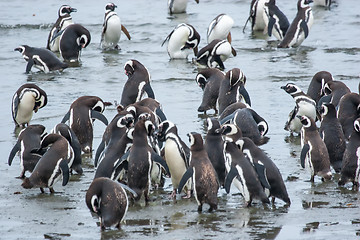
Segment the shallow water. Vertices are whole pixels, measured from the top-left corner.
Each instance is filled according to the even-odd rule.
[[[0,56],[1,85],[0,148],[4,157],[1,165],[0,202],[2,209],[0,216],[0,238],[9,239],[141,239],[163,238],[176,239],[290,239],[355,239],[360,235],[359,192],[337,186],[338,175],[330,182],[322,183],[317,177],[314,184],[308,182],[311,174],[299,166],[300,142],[298,137],[293,138],[282,128],[295,102],[279,87],[293,81],[306,91],[308,85],[313,75],[320,70],[330,71],[336,80],[343,81],[355,92],[359,83],[359,27],[360,22],[355,0],[337,0],[330,11],[322,8],[313,8],[315,21],[308,37],[298,49],[276,49],[274,40],[251,35],[249,24],[244,35],[242,29],[248,15],[250,1],[232,1],[228,0],[210,1],[201,0],[199,6],[193,0],[188,3],[188,13],[169,17],[166,8],[166,1],[150,1],[141,0],[118,3],[117,11],[132,36],[131,42],[122,35],[120,52],[102,52],[99,46],[101,29],[106,1],[68,2],[72,7],[78,8],[78,12],[72,14],[74,22],[83,24],[92,34],[92,42],[83,52],[81,66],[67,69],[62,73],[45,74],[35,71],[28,75],[24,73],[26,64],[18,52],[12,50],[21,44],[39,47],[45,46],[49,30],[57,17],[59,1],[25,1],[15,0],[10,2],[0,1],[0,37],[1,41]],[[212,19],[220,13],[226,13],[233,17],[235,24],[232,31],[233,45],[239,55],[224,62],[227,70],[238,66],[247,76],[247,87],[254,109],[268,121],[270,141],[262,147],[278,166],[284,178],[292,204],[286,208],[281,200],[277,200],[274,206],[265,207],[256,201],[251,208],[245,208],[243,199],[233,187],[228,196],[223,189],[219,191],[219,209],[212,213],[205,212],[198,214],[195,199],[185,200],[178,198],[176,203],[166,197],[171,193],[170,179],[166,179],[165,188],[151,193],[153,200],[147,207],[143,202],[130,207],[121,230],[100,231],[97,218],[91,215],[85,204],[85,194],[94,176],[93,157],[83,155],[84,175],[73,175],[67,186],[63,187],[58,182],[54,187],[57,192],[53,195],[40,193],[39,189],[24,190],[21,186],[21,180],[14,178],[20,174],[19,158],[15,157],[12,167],[7,165],[8,155],[16,140],[10,109],[13,93],[25,82],[36,83],[48,93],[48,105],[35,114],[31,123],[42,123],[48,131],[61,120],[73,101],[82,95],[97,95],[107,102],[119,101],[123,86],[127,78],[122,68],[128,59],[137,59],[146,66],[151,74],[155,96],[162,104],[167,118],[177,124],[180,136],[187,143],[186,133],[193,131],[205,133],[204,121],[208,115],[196,113],[202,98],[202,92],[194,80],[197,70],[190,59],[169,61],[165,48],[160,44],[178,23],[185,22],[192,24],[202,36],[201,48],[205,45],[206,28]],[[296,1],[277,1],[280,8],[291,21],[296,13]],[[94,149],[98,146],[105,127],[101,122],[94,122]],[[109,120],[116,114],[115,106],[111,106],[103,112]]]

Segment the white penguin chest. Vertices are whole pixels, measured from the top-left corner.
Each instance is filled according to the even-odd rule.
[[[16,118],[17,121],[22,123],[23,122],[29,122],[31,119],[33,114],[33,110],[35,105],[35,98],[32,92],[25,92],[18,106],[18,110]]]
[[[121,22],[119,17],[117,16],[111,16],[107,21],[107,27],[105,33],[105,40],[106,42],[110,42],[116,44],[117,44],[120,38],[121,34]]]
[[[173,178],[178,180],[179,182],[181,178],[186,171],[186,167],[185,162],[181,155],[178,147],[176,143],[172,140],[168,139],[165,143],[165,158],[167,165],[168,165],[172,180]]]

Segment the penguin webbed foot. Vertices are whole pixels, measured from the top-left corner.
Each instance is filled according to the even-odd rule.
[[[197,210],[200,214],[202,211],[202,205],[203,204],[199,205]]]
[[[51,186],[49,189],[51,194],[54,194],[55,192],[55,191]]]
[[[41,187],[40,188],[41,193],[45,193],[44,189]]]

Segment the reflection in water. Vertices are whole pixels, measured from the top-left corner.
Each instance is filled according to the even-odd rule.
[[[329,202],[318,201],[314,201],[308,202],[303,200],[302,203],[303,208],[305,209],[320,208],[324,207],[330,204],[329,203]]]
[[[313,232],[317,229],[318,229],[320,223],[318,222],[310,222],[312,223],[307,223],[305,227],[303,228],[303,232]]]

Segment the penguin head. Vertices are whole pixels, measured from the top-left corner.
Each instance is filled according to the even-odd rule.
[[[292,83],[287,83],[285,86],[281,86],[281,89],[285,90],[288,94],[293,95],[297,94],[298,93],[302,92],[302,91],[299,87]]]
[[[80,38],[79,36],[76,40],[78,46],[82,49],[82,48],[86,48],[90,42],[91,41],[91,37],[89,33],[85,33],[81,35],[80,34]]]
[[[100,207],[101,201],[101,197],[97,196],[99,195],[94,194],[91,198],[91,210],[95,213],[100,214]]]
[[[59,8],[58,12],[58,16],[61,17],[63,17],[67,15],[69,15],[73,12],[77,12],[77,9],[70,7],[72,6],[67,5],[63,5]]]
[[[194,55],[196,56],[198,52],[198,46],[200,42],[200,36],[199,34],[192,25],[186,24],[186,26],[188,29],[188,38],[185,44],[181,49],[181,50],[188,49],[193,49],[194,51]]]
[[[219,133],[215,131],[220,128],[220,124],[218,120],[214,118],[207,118],[206,123],[207,130],[209,134],[219,134]]]
[[[275,6],[276,2],[275,0],[268,0],[265,2],[265,6]]]
[[[203,91],[205,87],[207,82],[207,78],[204,75],[204,74],[200,72],[200,74],[199,72],[196,76],[196,79],[195,79],[199,87],[202,88]]]
[[[203,149],[203,140],[201,134],[194,132],[190,132],[192,133],[188,133],[187,135],[189,138],[190,147],[191,151],[198,151]]]
[[[132,114],[129,113],[124,116],[120,117],[117,121],[117,127],[122,128],[127,127],[125,128],[129,128],[133,126],[134,122],[134,118]]]
[[[116,10],[114,9],[118,7],[113,3],[107,3],[105,7],[105,12],[114,11]]]
[[[168,120],[165,120],[159,124],[157,133],[156,133],[159,140],[160,141],[165,141],[167,133],[169,133],[170,130],[175,129],[176,133],[177,132],[176,127],[174,123]]]
[[[360,133],[360,118],[357,118],[354,122],[354,128],[356,132]]]
[[[301,9],[309,7],[309,4],[313,2],[313,0],[299,0],[297,6],[299,11],[299,9]]]
[[[234,68],[230,70],[226,73],[226,79],[230,80],[229,81],[229,85],[230,85],[229,91],[234,87],[238,85],[238,84],[245,85],[246,81],[246,77],[243,73],[239,68]]]
[[[296,118],[297,116],[300,120],[304,128],[310,129],[314,130],[313,129],[317,130],[316,129],[315,121],[311,118],[307,116],[304,115],[302,116],[297,115]]]
[[[134,60],[130,60],[126,62],[124,66],[125,74],[129,77],[134,73],[135,69],[135,67]]]
[[[238,140],[242,138],[242,132],[240,128],[237,125],[233,124],[224,124],[221,128],[216,130],[218,132],[222,134],[225,141],[231,142],[235,142]]]
[[[334,115],[336,118],[336,111],[335,106],[331,103],[323,103],[320,108],[319,111],[319,112],[322,117],[323,118],[330,113],[332,113],[329,115]]]
[[[327,83],[324,83],[323,88],[322,86],[321,92],[323,95],[327,95],[326,96],[331,94],[332,93],[331,84],[330,85],[328,81]]]

